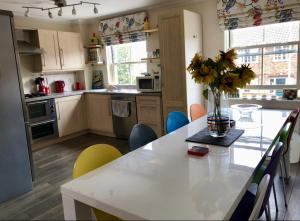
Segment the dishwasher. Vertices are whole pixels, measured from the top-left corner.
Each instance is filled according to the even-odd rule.
[[[113,107],[113,102],[117,102],[119,101],[123,103],[127,103],[128,105],[128,114],[125,116],[119,117],[121,116],[116,116],[112,107],[113,117],[113,126],[114,132],[117,138],[126,139],[128,139],[130,135],[132,129],[135,124],[137,124],[137,117],[136,102],[136,98],[135,96],[125,95],[112,95],[111,98]]]

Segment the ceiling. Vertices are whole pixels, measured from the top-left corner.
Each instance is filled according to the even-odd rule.
[[[95,18],[101,16],[106,16],[123,12],[131,11],[148,8],[162,6],[179,3],[185,0],[85,0],[92,2],[102,4],[98,6],[99,14],[94,15],[93,10],[93,5],[84,5],[76,7],[77,14],[76,16],[72,15],[72,7],[63,8],[63,14],[61,18],[57,16],[58,9],[52,10],[54,18],[53,20],[63,20],[84,19]],[[44,7],[54,7],[54,1],[50,0],[0,0],[0,9],[13,11],[15,16],[24,16],[25,9],[21,6]],[[47,11],[35,10],[30,10],[29,15],[30,17],[41,18],[48,18],[48,14]],[[66,0],[67,4],[71,4],[80,2],[80,0]],[[187,0],[192,1],[193,0]]]

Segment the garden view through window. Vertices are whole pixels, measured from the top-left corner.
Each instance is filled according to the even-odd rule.
[[[297,86],[298,66],[299,31],[299,22],[287,22],[283,23],[262,26],[231,30],[230,33],[230,47],[237,49],[238,56],[237,63],[239,64],[249,64],[250,66],[256,74],[256,79],[252,81],[248,89],[240,90],[240,95],[243,97],[267,95],[272,96],[282,96],[282,88],[289,86]]]
[[[147,56],[146,41],[138,41],[140,42],[125,43],[116,45],[108,46],[108,50],[111,57],[111,72],[114,83],[120,85],[136,85],[136,77],[141,75],[141,73],[147,72],[147,63],[141,60],[142,58],[146,58]]]

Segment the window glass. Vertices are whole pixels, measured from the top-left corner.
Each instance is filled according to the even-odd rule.
[[[147,57],[146,41],[141,41],[137,42],[122,44],[118,45],[108,46],[108,50],[110,50],[111,58],[111,73],[113,75],[113,79],[115,79],[115,83],[121,85],[136,85],[136,77],[147,71],[147,63],[140,60]]]

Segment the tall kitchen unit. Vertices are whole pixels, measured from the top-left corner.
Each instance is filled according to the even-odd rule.
[[[24,103],[22,84],[19,69],[19,56],[16,50],[16,42],[14,32],[13,14],[10,12],[0,10],[0,49],[1,47],[0,56],[0,130],[0,203],[29,191],[32,189],[32,181],[30,165],[29,154],[23,111]]]
[[[190,75],[186,70],[196,52],[201,54],[202,50],[202,24],[200,15],[191,11],[183,10],[179,11],[161,15],[158,22],[159,28],[159,39],[161,54],[162,84],[163,112],[165,123],[169,112],[175,111],[181,111],[185,113],[189,116],[190,114],[189,108],[192,103],[201,103],[202,99],[201,85],[195,84]]]

